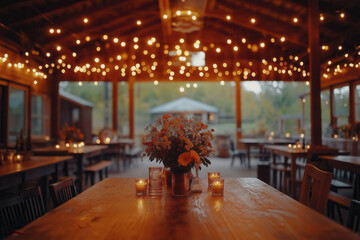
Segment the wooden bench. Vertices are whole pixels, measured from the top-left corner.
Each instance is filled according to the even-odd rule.
[[[143,148],[140,146],[136,146],[138,147],[133,148],[127,153],[125,154],[126,160],[125,165],[126,167],[126,163],[129,162],[129,166],[133,158],[135,158],[140,157],[142,152],[143,152]]]
[[[86,180],[86,184],[88,181],[89,174],[90,176],[91,185],[94,185],[95,181],[95,176],[96,172],[100,172],[99,173],[100,182],[103,178],[103,170],[105,170],[105,177],[108,177],[108,166],[112,165],[112,161],[101,161],[97,163],[96,163],[85,168]]]

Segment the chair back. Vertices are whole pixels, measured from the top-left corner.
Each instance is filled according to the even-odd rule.
[[[230,137],[229,139],[230,147],[230,151],[233,152],[235,152],[235,146],[234,142]]]
[[[332,173],[323,171],[310,164],[306,164],[300,193],[300,197],[299,201],[302,203],[319,212],[325,214],[327,204],[328,196],[330,189],[331,181],[332,177]]]
[[[45,213],[45,209],[43,203],[41,192],[39,187],[29,189],[15,195],[9,196],[0,200],[0,239],[8,235],[12,232],[24,226],[37,218],[41,216]]]
[[[50,185],[50,194],[55,207],[57,207],[62,204],[69,200],[77,195],[77,194],[73,178],[67,178],[67,179],[60,181]]]
[[[356,232],[358,231],[359,224],[360,218],[360,201],[356,200],[352,200],[351,203],[349,211],[349,215],[348,217],[347,224],[346,226],[352,230]],[[355,223],[355,219],[357,218],[356,225]]]

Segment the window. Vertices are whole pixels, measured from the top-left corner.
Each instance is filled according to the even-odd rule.
[[[358,85],[356,85],[355,90],[355,122],[360,122],[360,84]]]
[[[325,90],[321,91],[321,110],[322,128],[322,134],[325,136],[331,136],[332,126],[331,128],[330,109],[330,91],[328,90]]]
[[[129,136],[129,97],[128,83],[123,81],[119,83],[118,84],[118,133],[119,135],[124,137]]]
[[[26,112],[25,101],[26,93],[25,89],[16,88],[14,87],[10,87],[9,90],[9,123],[8,142],[8,146],[12,146],[16,143],[16,139],[20,134],[21,128],[26,134],[26,131],[25,126],[26,128],[25,121]]]
[[[61,104],[61,126],[64,126],[64,124],[73,125],[80,123],[78,127],[82,130],[85,136],[91,135],[91,133],[96,135],[105,127],[112,127],[112,82],[70,82],[62,81],[60,84],[60,94],[63,98],[63,104]]]
[[[50,124],[49,118],[50,120],[49,111],[49,102],[47,97],[39,95],[32,95],[31,100],[31,135],[34,137],[39,136],[48,136],[49,134],[49,122]]]
[[[343,87],[334,88],[334,105],[333,103],[334,109],[334,118],[335,116],[337,126],[342,126],[348,124],[349,108],[349,86],[341,86]]]

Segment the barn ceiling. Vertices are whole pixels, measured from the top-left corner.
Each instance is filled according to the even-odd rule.
[[[0,5],[0,36],[2,40],[16,46],[20,54],[28,60],[26,64],[35,64],[45,76],[56,74],[63,80],[108,80],[127,81],[130,77],[140,81],[156,80],[234,80],[292,80],[303,81],[308,79],[308,42],[307,1],[283,0],[192,0],[77,0],[1,0]],[[319,8],[322,77],[327,78],[344,71],[349,67],[359,66],[360,24],[360,1],[320,0]],[[200,51],[205,52],[205,65],[195,67],[191,60],[193,53]],[[6,54],[0,52],[3,59]],[[9,62],[11,57],[5,57]]]

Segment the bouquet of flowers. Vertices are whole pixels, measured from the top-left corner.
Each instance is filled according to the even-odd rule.
[[[207,166],[211,163],[208,157],[214,153],[211,142],[214,138],[212,133],[214,130],[210,129],[197,118],[188,118],[184,115],[176,116],[164,115],[153,123],[147,126],[145,130],[146,134],[144,143],[146,147],[144,156],[148,156],[150,161],[162,162],[165,167],[170,167],[174,173],[174,171],[185,172],[190,170],[195,164],[203,164]]]
[[[84,136],[81,132],[79,128],[78,130],[75,126],[71,126],[69,127],[66,123],[64,127],[64,128],[59,131],[59,135],[60,139],[65,140],[65,142],[74,141],[79,141],[83,140]]]

